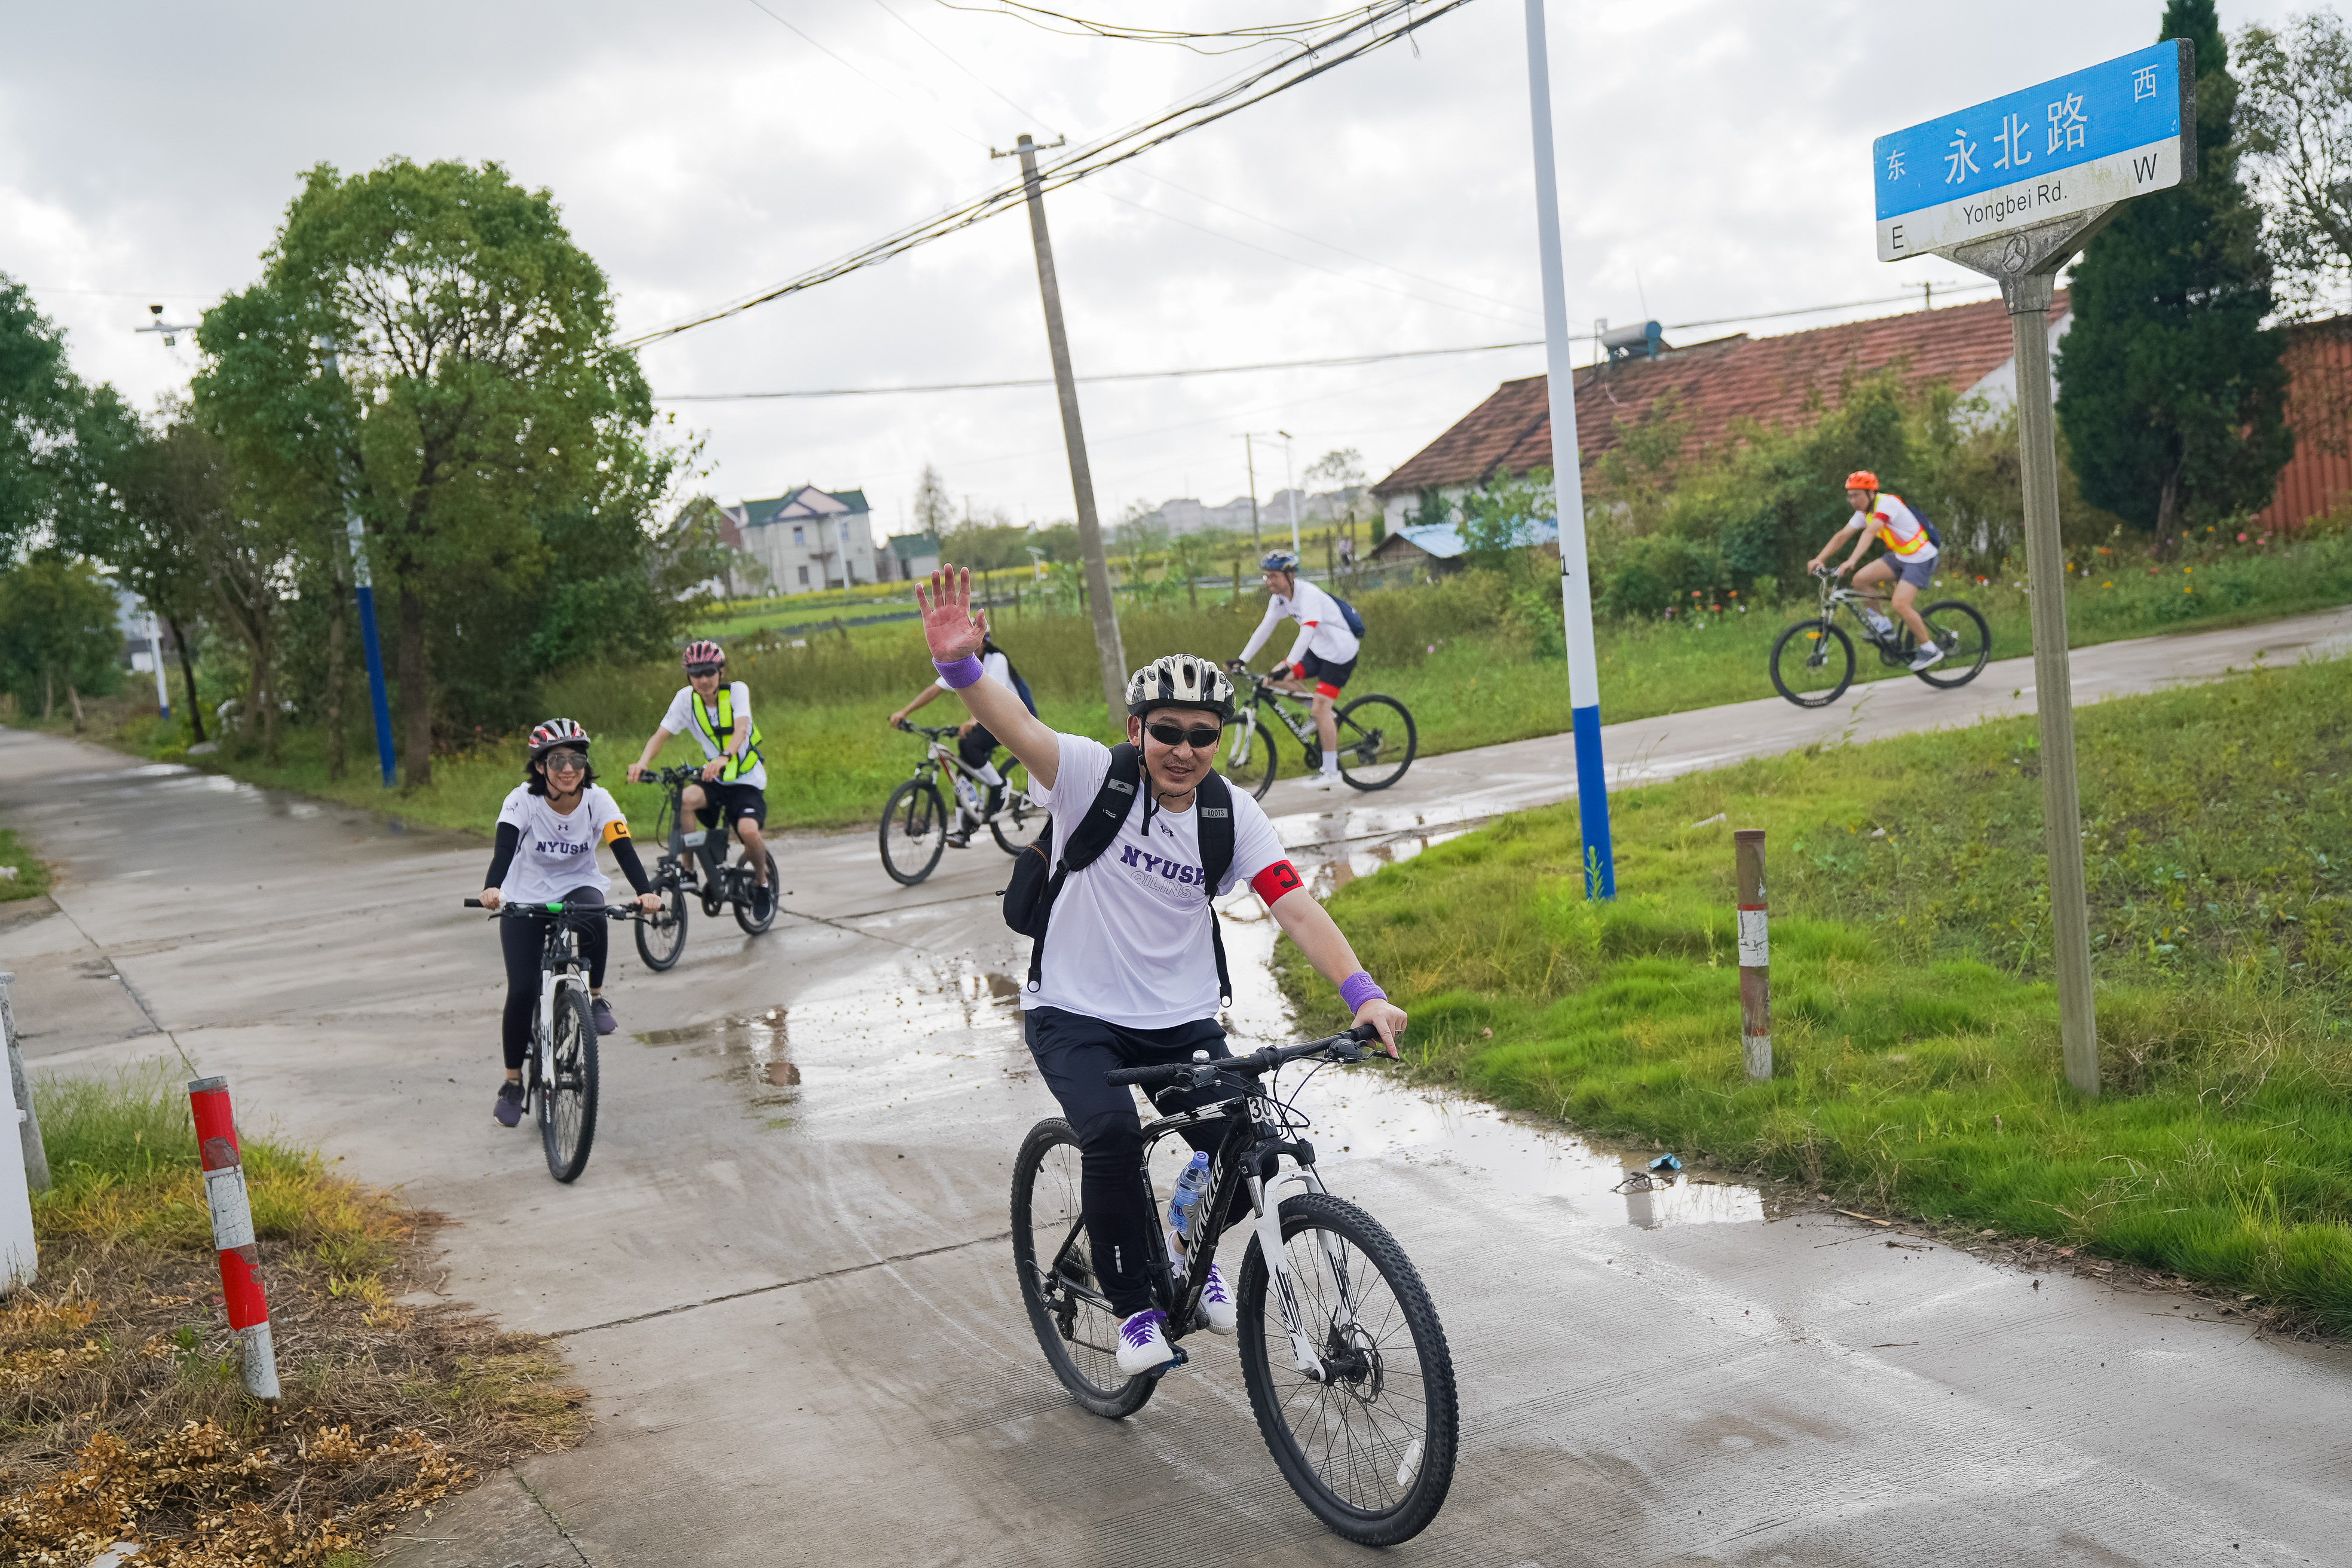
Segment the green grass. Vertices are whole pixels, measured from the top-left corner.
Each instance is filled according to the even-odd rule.
[[[1614,797],[1619,900],[1605,906],[1583,900],[1574,807],[1524,814],[1348,886],[1331,902],[1363,961],[1412,1014],[1411,1071],[1502,1102],[1795,1180],[1885,1210],[2055,1240],[2278,1302],[2341,1332],[2352,1327],[2352,1032],[2346,1024],[2352,887],[2342,862],[2352,815],[2352,736],[2335,718],[2352,697],[2352,666],[2328,663],[2084,710],[2079,751],[2105,1093],[2087,1102],[2066,1088],[2059,1060],[2042,868],[2038,759],[2030,719],[1758,761]],[[1769,831],[1775,1078],[1751,1086],[1740,1067],[1729,831],[1745,826]],[[1286,946],[1282,978],[1295,998],[1319,1015],[1337,1002]]]
[[[47,866],[32,854],[13,830],[0,829],[0,868],[14,868],[14,878],[0,875],[0,903],[38,897],[47,891],[49,881]]]

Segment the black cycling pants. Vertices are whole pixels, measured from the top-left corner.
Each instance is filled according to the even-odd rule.
[[[499,926],[508,984],[502,1016],[502,1041],[506,1067],[510,1072],[520,1069],[529,1047],[531,1026],[541,995],[545,919],[500,918]],[[602,986],[608,952],[608,921],[601,916],[573,918],[580,952],[587,961],[591,988]],[[563,895],[565,901],[601,905],[604,900],[601,890],[585,886]]]
[[[1141,1124],[1129,1089],[1105,1084],[1105,1074],[1117,1068],[1189,1062],[1194,1049],[1205,1049],[1213,1059],[1232,1056],[1222,1027],[1213,1018],[1165,1028],[1136,1029],[1050,1007],[1037,1007],[1024,1015],[1026,1043],[1077,1137],[1082,1155],[1081,1201],[1094,1265],[1113,1308],[1125,1317],[1153,1306],[1145,1263],[1150,1257],[1150,1227],[1164,1223],[1143,1183]],[[1222,1098],[1216,1089],[1167,1093],[1157,1102],[1171,1112]],[[1213,1123],[1182,1133],[1194,1148],[1213,1152],[1226,1131]],[[1249,1215],[1246,1185],[1237,1191],[1227,1225]]]

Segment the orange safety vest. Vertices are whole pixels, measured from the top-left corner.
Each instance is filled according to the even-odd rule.
[[[1885,512],[1874,511],[1871,514],[1874,524],[1874,531],[1883,543],[1893,552],[1907,557],[1917,553],[1929,545],[1927,531],[1906,506],[1906,512],[1911,519],[1912,531],[1907,538],[1897,538],[1891,520]],[[1903,504],[1900,497],[1882,492],[1881,500]]]

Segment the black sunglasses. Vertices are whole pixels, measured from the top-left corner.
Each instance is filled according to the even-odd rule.
[[[584,773],[590,764],[586,755],[564,748],[549,753],[542,764],[545,771],[551,773]]]
[[[691,678],[713,675],[720,673],[724,666],[709,664],[698,664],[687,667],[686,673]]]
[[[1163,745],[1172,747],[1188,743],[1196,751],[1213,751],[1221,740],[1221,729],[1210,726],[1196,726],[1186,730],[1170,721],[1147,725],[1147,732]]]

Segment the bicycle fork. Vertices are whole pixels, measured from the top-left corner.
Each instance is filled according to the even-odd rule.
[[[1311,1167],[1300,1167],[1267,1182],[1255,1175],[1249,1176],[1258,1243],[1267,1265],[1271,1282],[1298,1372],[1315,1382],[1326,1382],[1327,1366],[1307,1322],[1282,1235],[1278,1199],[1273,1190],[1296,1180],[1306,1192],[1321,1193],[1324,1187]],[[1316,1257],[1318,1272],[1333,1308],[1334,1326],[1343,1329],[1351,1340],[1359,1328],[1352,1291],[1336,1238],[1322,1233]]]

